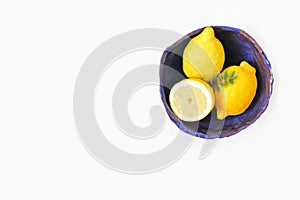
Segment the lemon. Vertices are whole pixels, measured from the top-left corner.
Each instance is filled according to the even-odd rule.
[[[255,74],[256,72],[255,68],[245,61],[241,61],[240,66],[231,66],[227,68],[221,73],[217,79],[217,86],[218,88],[214,90],[215,98],[216,99],[217,117],[219,119],[223,119],[230,115],[238,115],[243,113],[250,105],[255,95],[257,88],[257,79]],[[222,82],[220,82],[220,77],[221,75]]]
[[[191,78],[198,78],[202,79],[206,81],[210,81],[214,76],[214,75],[219,74],[222,69],[225,60],[225,56],[224,49],[221,43],[215,36],[214,31],[212,27],[206,27],[201,33],[192,39],[190,41],[187,45],[184,50],[183,57],[183,70],[187,77]]]
[[[199,79],[184,79],[174,85],[171,89],[169,97],[170,106],[177,117],[182,120],[191,122],[200,120],[207,116],[210,113],[214,106],[214,98],[213,91],[210,85],[204,81]]]

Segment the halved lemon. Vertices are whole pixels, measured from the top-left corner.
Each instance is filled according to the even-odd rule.
[[[210,113],[214,106],[215,101],[212,88],[209,84],[204,81],[200,79],[184,79],[174,85],[171,89],[169,97],[170,105],[173,111],[178,118],[184,121],[191,122],[198,121],[204,118]]]

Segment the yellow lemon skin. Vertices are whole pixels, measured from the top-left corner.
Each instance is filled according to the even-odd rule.
[[[250,105],[256,93],[257,87],[257,79],[255,74],[256,72],[255,68],[245,61],[241,61],[240,66],[231,66],[225,69],[222,73],[222,77],[224,77],[226,70],[229,75],[235,71],[235,76],[237,76],[232,85],[230,82],[227,86],[223,87],[220,85],[218,85],[219,89],[214,91],[215,97],[215,103],[217,111],[217,118],[221,120],[231,115],[238,115],[243,113]]]
[[[221,43],[215,36],[214,31],[212,27],[206,27],[201,33],[192,39],[190,41],[187,45],[184,50],[183,57],[183,70],[186,76],[190,78],[197,78],[202,79],[206,81],[210,81],[215,75],[219,74],[223,67],[225,59],[225,54],[224,49]]]
[[[214,97],[213,90],[209,84],[202,80],[198,79],[184,79],[174,85],[171,89],[169,97],[170,105],[174,113],[178,118],[182,120],[191,122],[198,121],[206,117],[210,113],[214,106],[215,101]]]

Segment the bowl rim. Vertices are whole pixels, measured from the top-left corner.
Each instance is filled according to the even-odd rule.
[[[163,104],[167,113],[169,117],[175,124],[180,130],[193,136],[202,138],[207,139],[212,139],[229,137],[236,134],[245,129],[258,120],[268,107],[273,90],[274,78],[272,69],[271,64],[266,55],[266,54],[258,43],[248,33],[241,29],[227,26],[210,26],[210,27],[238,33],[251,42],[253,45],[263,57],[266,64],[268,68],[268,72],[270,76],[269,87],[268,94],[264,101],[262,105],[262,109],[255,116],[252,120],[246,122],[245,125],[238,128],[231,134],[227,135],[222,135],[223,131],[222,130],[219,136],[215,135],[208,135],[204,133],[198,131],[194,131],[186,127],[181,120],[178,120],[173,112],[167,103],[166,96],[164,92],[164,87],[161,83],[162,75],[164,66],[162,67],[164,64],[168,55],[172,50],[175,47],[188,38],[191,38],[191,36],[196,34],[196,33],[200,34],[203,29],[208,26],[206,26],[195,30],[185,35],[168,47],[166,49],[163,53],[160,63],[159,75],[160,81],[160,93]]]

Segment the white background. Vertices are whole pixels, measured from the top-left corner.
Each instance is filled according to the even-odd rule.
[[[297,94],[299,90],[299,21],[299,12],[295,1],[287,0],[280,3],[273,1],[187,1],[79,1],[12,1],[0,2],[0,125],[0,199],[170,199],[273,199],[299,199],[299,152],[300,152],[298,123],[299,103]],[[236,136],[220,140],[213,152],[204,160],[197,159],[203,140],[198,139],[183,157],[172,166],[154,174],[136,175],[121,174],[103,166],[91,157],[83,147],[76,132],[72,112],[72,94],[76,77],[84,60],[97,46],[114,35],[137,28],[160,28],[173,30],[185,34],[206,25],[225,25],[241,28],[254,37],[265,51],[272,65],[275,77],[274,92],[268,109],[257,122]],[[159,58],[154,52],[151,62],[156,63]],[[136,101],[142,101],[143,95],[136,93]],[[169,132],[163,142],[173,137]],[[127,151],[138,151],[138,143],[135,147]],[[137,109],[132,108],[130,112],[132,117]],[[149,145],[149,151],[156,150]],[[155,143],[155,148],[163,147]],[[146,119],[138,123],[147,123]],[[118,140],[113,142],[118,146]]]

